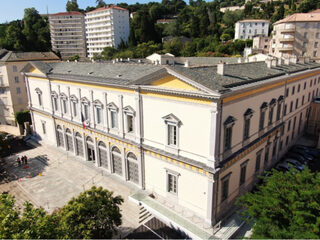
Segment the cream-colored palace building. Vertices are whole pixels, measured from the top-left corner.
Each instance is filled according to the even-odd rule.
[[[203,67],[166,66],[122,63],[116,64],[90,63],[52,63],[32,62],[24,69],[35,135],[45,143],[50,144],[77,156],[84,161],[91,161],[99,168],[117,176],[126,184],[135,186],[143,192],[153,195],[153,201],[166,202],[175,207],[169,210],[183,218],[181,211],[187,211],[196,218],[212,226],[231,213],[235,199],[241,194],[251,189],[258,176],[280,159],[290,146],[303,134],[312,98],[319,94],[320,82],[320,64],[312,63],[305,59],[298,63],[294,60],[290,62],[274,61],[231,64],[220,63],[216,66]],[[191,237],[199,237],[191,228],[185,229],[176,219],[161,215],[174,226],[179,227]],[[156,214],[157,210],[149,206],[149,210]]]
[[[320,61],[320,13],[316,11],[309,13],[297,13],[287,17],[275,23],[274,24],[273,35],[271,40],[270,45],[269,53],[279,58],[282,57],[286,57],[294,55],[299,57],[300,56],[305,56],[309,57],[314,60]]]

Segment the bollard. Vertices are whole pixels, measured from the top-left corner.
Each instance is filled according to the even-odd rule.
[[[39,176],[42,176],[42,173],[40,171]]]

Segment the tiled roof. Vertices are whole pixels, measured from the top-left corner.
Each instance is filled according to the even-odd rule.
[[[224,75],[217,74],[217,66],[207,66],[191,67],[187,68],[179,65],[171,66],[165,66],[145,64],[114,63],[116,64],[99,63],[51,62],[52,63],[36,62],[31,63],[50,78],[88,82],[93,82],[103,84],[109,84],[127,86],[135,86],[141,84],[145,84],[148,79],[156,79],[164,74],[168,74],[168,69],[176,74],[189,79],[199,84],[208,89],[222,93],[231,88],[280,76],[290,73],[306,70],[313,68],[320,68],[320,64],[316,63],[299,63],[268,68],[266,62],[255,62],[236,64],[224,64]]]
[[[285,18],[274,23],[274,25],[282,23],[295,22],[320,22],[320,13],[316,12],[312,12],[310,13],[298,13],[288,16]]]
[[[320,13],[320,9],[318,9],[311,12],[312,13]]]
[[[127,9],[123,8],[113,5],[111,6],[107,6],[103,7],[87,12],[87,14],[90,13],[102,11],[109,9],[115,9],[124,11],[128,11]]]
[[[175,57],[174,59],[177,64],[183,64],[187,61],[189,61],[189,65],[191,66],[202,65],[215,65],[222,61],[223,62],[230,64],[233,63],[237,63],[239,59],[239,58],[231,57]],[[240,58],[242,60],[243,62],[243,58]]]
[[[75,11],[72,11],[68,12],[62,12],[54,14],[50,14],[49,16],[55,16],[70,15],[85,15],[83,13]]]
[[[7,54],[1,57],[1,53],[0,56],[0,62],[22,61],[32,61],[51,60],[59,60],[59,57],[57,56],[52,52],[22,52],[8,51]]]
[[[261,19],[246,19],[245,20],[237,21],[242,23],[243,22],[269,22],[269,20]]]

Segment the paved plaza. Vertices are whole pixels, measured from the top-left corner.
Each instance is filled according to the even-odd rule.
[[[122,195],[124,202],[121,207],[123,222],[120,229],[118,237],[122,237],[139,226],[139,206],[129,201],[128,196],[140,190],[129,183],[124,184],[122,180],[116,176],[108,173],[100,168],[94,167],[92,162],[85,162],[81,159],[66,153],[65,151],[49,146],[39,146],[19,153],[19,156],[24,155],[28,157],[28,165],[18,166],[16,160],[18,155],[13,155],[6,158],[7,170],[13,181],[0,185],[0,192],[7,190],[16,196],[18,202],[21,201],[20,197],[31,202],[37,206],[41,206],[50,213],[66,204],[72,197],[76,196],[83,191],[89,189],[94,185],[99,186],[114,192],[114,195]]]

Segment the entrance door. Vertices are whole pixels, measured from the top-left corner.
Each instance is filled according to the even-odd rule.
[[[92,161],[95,162],[95,154],[94,147],[89,145],[88,146],[88,161]]]

